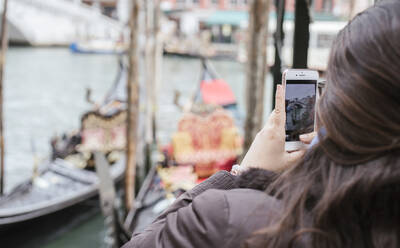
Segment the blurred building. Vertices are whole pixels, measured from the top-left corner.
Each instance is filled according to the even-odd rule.
[[[248,10],[248,6],[251,1],[249,0],[161,0],[163,5],[163,9],[170,10],[176,10],[189,9],[193,10],[202,9],[231,10]],[[375,0],[313,0],[312,3],[312,11],[315,13],[322,13],[332,14],[336,16],[346,17],[353,16],[358,13],[362,11],[373,4]],[[295,4],[296,0],[286,0],[286,11],[290,13],[294,12]],[[270,1],[273,3],[275,1]]]
[[[80,0],[71,0],[67,1],[61,0],[54,0],[50,1],[46,0],[14,0],[9,2],[9,8],[7,16],[7,20],[9,28],[9,39],[12,44],[39,46],[68,46],[77,40],[84,39],[105,39],[118,40],[125,27],[116,20],[100,14],[99,9],[85,4]]]
[[[76,1],[81,1],[81,2],[92,6],[96,6],[100,8],[102,13],[108,16],[113,17],[117,17],[115,16],[115,12],[118,2],[118,0],[73,0]]]
[[[113,7],[115,8],[118,1],[119,0],[77,0],[75,1],[80,1],[87,4],[91,5],[96,4],[100,4],[102,6],[109,7]]]
[[[312,9],[314,12],[321,13],[332,13],[333,9],[334,9],[338,1],[336,0],[314,0],[312,5]],[[296,0],[287,0],[286,3],[286,11],[291,12],[293,12],[295,8],[295,4]]]
[[[336,15],[341,16],[347,19],[354,17],[357,14],[361,12],[367,8],[373,5],[375,1],[373,0],[336,0],[337,2],[332,12]]]
[[[247,10],[250,0],[162,0],[164,6],[167,8],[176,10],[177,9],[207,9],[230,10]],[[335,7],[337,0],[315,0],[313,4],[313,10],[316,12],[332,12]],[[297,0],[287,0],[286,5],[287,11],[292,12],[294,11],[295,1]]]
[[[162,4],[162,9],[167,11],[174,10],[210,10],[247,11],[251,0],[161,0]],[[311,9],[314,13],[327,14],[332,14],[336,16],[340,16],[346,18],[355,16],[357,14],[373,4],[375,0],[313,0]],[[115,17],[115,11],[119,2],[124,0],[72,0],[70,1],[81,2],[93,6],[97,6],[101,9],[103,13],[111,17]],[[290,13],[294,13],[295,4],[296,0],[286,0],[286,11]],[[275,8],[272,5],[272,10]]]
[[[248,0],[162,0],[163,6],[166,9],[176,10],[177,9],[209,9],[230,10],[247,10],[248,3],[251,2]]]

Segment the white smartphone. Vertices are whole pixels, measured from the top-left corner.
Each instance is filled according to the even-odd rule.
[[[318,97],[317,90],[317,86],[319,75],[317,71],[302,69],[288,69],[283,73],[282,84],[285,89],[286,122],[285,130],[286,136],[285,149],[288,151],[293,151],[301,149],[305,146],[300,140],[299,136],[302,134],[313,132],[315,128],[315,105]]]

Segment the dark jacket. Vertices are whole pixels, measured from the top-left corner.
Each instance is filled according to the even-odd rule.
[[[279,210],[279,201],[259,190],[265,189],[274,174],[265,171],[266,176],[258,182],[236,177],[225,171],[220,171],[196,187],[180,196],[172,205],[141,233],[134,234],[131,240],[122,248],[168,248],[215,247],[219,248],[240,247],[254,232],[267,226],[273,217],[277,215]],[[244,188],[246,185],[256,189]],[[251,174],[246,176],[251,178]]]

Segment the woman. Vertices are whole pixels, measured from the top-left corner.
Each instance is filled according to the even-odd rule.
[[[282,87],[278,87],[276,94],[277,105],[266,125],[256,138],[241,164],[247,171],[238,176],[225,172],[219,172],[203,183],[183,195],[164,213],[142,233],[133,235],[132,240],[123,247],[252,247],[311,247],[315,248],[346,247],[400,247],[400,54],[400,0],[383,1],[354,18],[338,36],[332,50],[327,73],[328,85],[318,104],[317,124],[325,130],[317,135],[319,142],[305,152],[285,153],[284,148],[284,125],[285,121],[284,94]],[[310,142],[310,135],[302,140]]]

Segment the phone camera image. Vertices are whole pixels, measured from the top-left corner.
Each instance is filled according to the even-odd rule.
[[[286,110],[286,141],[300,141],[299,136],[302,134],[312,132],[314,129],[315,105],[316,99],[316,81],[312,80],[286,80],[286,94],[285,98]]]

